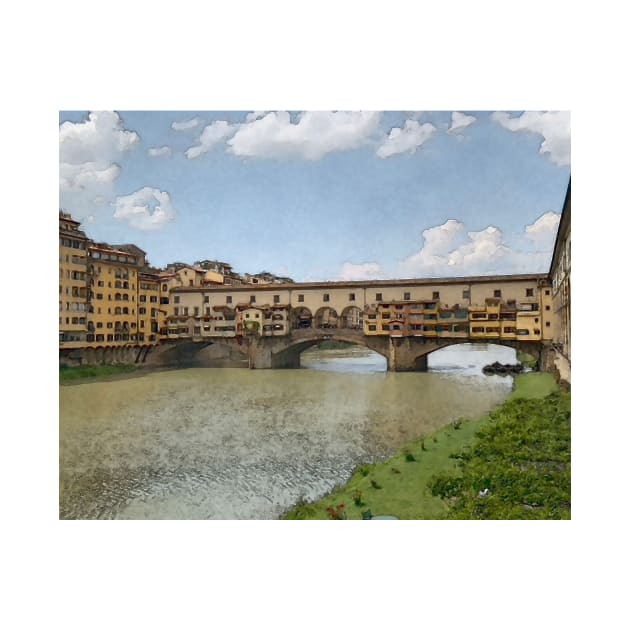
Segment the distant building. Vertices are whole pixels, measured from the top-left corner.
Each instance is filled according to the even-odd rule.
[[[243,274],[243,280],[245,284],[257,284],[261,285],[272,284],[293,284],[294,282],[291,278],[287,277],[276,276],[276,275],[266,271],[263,271],[257,274]]]

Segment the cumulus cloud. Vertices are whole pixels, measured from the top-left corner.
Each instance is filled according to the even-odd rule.
[[[164,146],[160,147],[155,147],[147,149],[147,154],[152,157],[171,156],[172,152],[170,146]]]
[[[338,276],[338,279],[342,281],[349,281],[375,279],[383,278],[383,268],[377,263],[370,262],[361,264],[344,263]]]
[[[186,131],[195,128],[204,122],[199,118],[194,118],[189,120],[183,121],[176,121],[171,124],[172,129],[179,131]]]
[[[539,152],[543,154],[548,154],[550,160],[559,166],[570,165],[570,113],[566,111],[549,111],[543,112],[529,111],[513,118],[507,112],[495,112],[491,115],[493,120],[511,131],[527,131],[541,135],[543,139]]]
[[[557,230],[561,215],[552,211],[549,211],[540,216],[534,223],[525,227],[525,236],[536,244],[539,248],[550,249],[554,246]]]
[[[436,127],[430,123],[421,124],[415,120],[407,120],[403,128],[393,128],[386,139],[377,149],[376,154],[380,159],[385,159],[395,155],[406,153],[413,154],[423,144],[433,136],[436,131]]]
[[[198,144],[186,150],[185,155],[188,159],[194,159],[206,153],[222,142],[227,138],[233,135],[236,127],[225,121],[216,121],[205,127],[198,141]]]
[[[82,164],[76,164],[60,163],[60,190],[62,193],[67,192],[76,192],[83,191],[109,185],[119,176],[121,169],[116,163],[105,167],[95,162],[87,162]]]
[[[270,112],[267,111],[254,111],[247,114],[246,119],[246,123],[252,122],[259,119],[263,117],[268,113]]]
[[[451,124],[448,130],[449,133],[459,133],[460,131],[474,123],[477,119],[473,115],[468,115],[458,112],[452,112]]]
[[[292,122],[288,111],[266,113],[263,117],[243,123],[228,142],[230,153],[243,157],[280,159],[295,158],[316,161],[331,153],[353,150],[364,146],[376,132],[380,119],[380,113],[376,112],[308,111],[298,114],[296,122]]]
[[[550,264],[553,242],[547,238],[550,232],[553,218],[547,216],[555,213],[547,213],[533,224],[525,227],[524,234],[538,243],[539,249],[535,253],[515,250],[509,247],[505,242],[503,233],[497,227],[489,226],[480,231],[467,231],[463,223],[450,219],[442,225],[429,228],[422,233],[423,241],[421,249],[401,262],[399,266],[398,275],[406,277],[437,277],[521,273],[537,273],[547,271]]]
[[[157,230],[175,218],[175,212],[172,205],[169,193],[150,187],[145,187],[129,195],[117,197],[112,205],[115,209],[114,218],[126,222],[132,227],[145,231]]]
[[[140,142],[139,134],[124,128],[123,121],[116,112],[90,112],[87,120],[76,123],[68,121],[61,124],[59,128],[60,163],[60,188],[61,192],[81,191],[93,185],[111,184],[120,172],[120,167],[115,163]]]

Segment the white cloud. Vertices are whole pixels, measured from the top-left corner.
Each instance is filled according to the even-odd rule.
[[[539,150],[541,154],[548,154],[551,161],[560,166],[570,165],[570,150],[571,146],[570,131],[570,113],[566,111],[553,111],[541,112],[529,111],[512,119],[507,112],[495,112],[491,115],[493,120],[511,131],[527,131],[539,134],[544,138]]]
[[[76,164],[60,163],[60,190],[62,193],[67,192],[76,192],[88,190],[92,192],[101,186],[105,186],[109,185],[119,176],[121,169],[116,163],[105,167],[95,162],[87,162],[82,164]]]
[[[550,211],[540,216],[534,223],[525,227],[525,236],[536,244],[539,248],[551,249],[554,245],[561,214]]]
[[[254,111],[246,115],[246,121],[247,123],[252,122],[261,118],[265,116],[270,111]]]
[[[145,187],[129,195],[118,197],[112,205],[115,209],[113,218],[128,222],[130,226],[140,230],[148,231],[159,229],[175,218],[175,212],[172,206],[169,193],[153,188]]]
[[[140,141],[138,134],[124,128],[123,122],[117,112],[90,112],[87,120],[76,123],[67,121],[59,126],[60,164],[60,188],[61,192],[81,191],[93,186],[110,185],[120,172],[120,166],[114,163],[121,159],[123,155],[133,149]]]
[[[179,131],[186,131],[195,128],[204,122],[199,118],[194,118],[189,120],[183,121],[176,121],[171,124],[172,129]]]
[[[505,244],[503,232],[492,225],[480,231],[466,231],[464,223],[451,219],[442,224],[423,231],[423,244],[420,250],[400,263],[398,273],[399,277],[439,277],[519,273],[539,273],[547,271],[551,260],[553,241],[542,239],[544,233],[548,235],[553,221],[548,215],[554,213],[548,213],[532,225],[525,227],[524,234],[537,241],[540,250],[534,253],[514,250]]]
[[[418,148],[431,138],[436,131],[436,127],[430,123],[421,124],[415,120],[407,120],[403,128],[393,128],[386,139],[378,148],[376,152],[378,157],[384,159],[396,155],[406,153],[414,154]]]
[[[152,157],[171,156],[172,152],[170,146],[164,146],[160,147],[156,147],[147,149],[147,154]]]
[[[192,147],[186,150],[185,155],[188,159],[194,159],[206,153],[219,144],[224,140],[234,134],[235,126],[225,121],[216,121],[205,127],[198,141],[199,144]]]
[[[473,115],[468,115],[458,112],[452,112],[451,125],[447,132],[452,133],[457,133],[474,123],[477,119]]]
[[[232,138],[228,141],[229,151],[236,155],[245,157],[281,159],[286,158],[295,158],[316,161],[330,153],[346,151],[359,148],[367,143],[377,130],[381,114],[377,112],[306,111],[299,114],[295,123],[291,122],[290,114],[284,111],[269,113],[262,117],[240,126]]]
[[[370,263],[361,264],[344,263],[338,276],[338,280],[345,281],[365,280],[383,278],[383,268],[377,263]]]

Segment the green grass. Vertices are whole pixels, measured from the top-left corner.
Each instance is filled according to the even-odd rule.
[[[533,372],[517,376],[515,380],[514,390],[510,395],[509,400],[517,398],[543,398],[552,393],[558,391],[558,386],[554,377],[552,374],[543,372]]]
[[[538,365],[538,361],[536,357],[528,353],[520,351],[517,351],[517,360],[525,367],[533,369],[537,369]]]
[[[445,518],[454,519],[570,519],[571,495],[570,460],[570,395],[556,392],[542,398],[513,398],[496,411],[490,414],[491,421],[478,433],[471,450],[462,453],[457,473],[438,474],[429,483],[433,494],[447,500],[449,505]]]
[[[346,485],[314,504],[300,504],[284,515],[285,519],[330,519],[329,507],[336,508],[343,503],[345,515],[348,519],[362,519],[362,512],[370,511],[372,515],[392,515],[402,519],[435,519],[447,517],[452,500],[433,493],[428,484],[439,474],[444,478],[461,476],[458,454],[471,452],[476,441],[475,434],[492,424],[491,415],[476,420],[458,421],[429,436],[424,436],[403,446],[391,460],[374,464],[361,466]],[[551,391],[558,391],[552,375],[536,373],[529,373],[515,377],[516,388],[510,399],[495,412],[510,404],[512,399],[540,400]],[[362,505],[356,505],[354,499],[360,494]],[[377,490],[372,482],[381,487]]]
[[[132,372],[136,370],[136,365],[100,365],[96,366],[61,367],[59,371],[59,376],[60,382],[64,382],[78,379],[93,378],[120,374]]]

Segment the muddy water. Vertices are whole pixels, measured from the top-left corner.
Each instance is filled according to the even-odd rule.
[[[429,373],[386,373],[383,358],[359,348],[304,353],[302,364],[312,369],[255,371],[235,368],[202,368],[154,373],[123,380],[60,387],[60,517],[66,519],[275,519],[301,498],[313,501],[347,480],[357,465],[392,455],[402,443],[443,426],[459,417],[477,417],[504,401],[512,386],[511,378],[482,376],[481,367],[494,361],[514,362],[513,350],[492,346],[482,352],[479,347],[460,346],[432,355]]]

